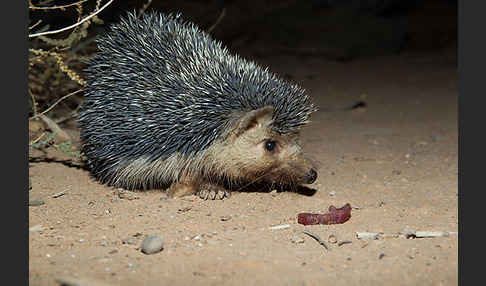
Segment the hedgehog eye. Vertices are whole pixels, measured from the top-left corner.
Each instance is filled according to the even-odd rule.
[[[275,151],[276,147],[276,141],[270,140],[268,140],[264,142],[264,146],[265,150],[269,151],[267,152],[271,152]]]

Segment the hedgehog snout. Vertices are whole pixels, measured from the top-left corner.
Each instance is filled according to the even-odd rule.
[[[314,169],[310,169],[310,170],[305,176],[306,182],[307,184],[311,184],[315,182],[317,178],[318,175],[316,170]]]

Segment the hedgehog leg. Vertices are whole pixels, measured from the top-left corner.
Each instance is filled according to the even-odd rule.
[[[231,192],[223,187],[215,184],[207,183],[202,183],[199,187],[199,191],[195,194],[197,195],[202,199],[207,200],[209,199],[214,200],[216,199],[221,200],[225,198],[229,198],[231,196]]]
[[[195,184],[181,183],[174,183],[167,189],[167,193],[169,197],[180,197],[184,196],[193,195],[197,193],[197,187]]]

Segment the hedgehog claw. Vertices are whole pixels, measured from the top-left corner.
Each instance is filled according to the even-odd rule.
[[[211,200],[222,200],[225,198],[229,198],[231,195],[230,191],[227,190],[221,187],[213,185],[205,185],[203,186],[202,186],[197,194],[201,199],[206,200],[210,199]]]

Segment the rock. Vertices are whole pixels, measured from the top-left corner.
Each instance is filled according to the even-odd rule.
[[[163,238],[159,235],[148,235],[142,242],[141,247],[141,251],[146,254],[153,254],[162,251],[163,247]]]
[[[221,216],[220,219],[222,221],[227,221],[231,219],[231,216]]]
[[[164,193],[163,193],[160,198],[160,200],[168,200],[170,198],[168,194]]]

